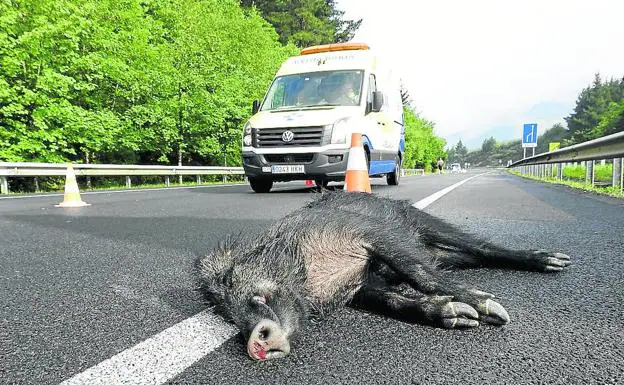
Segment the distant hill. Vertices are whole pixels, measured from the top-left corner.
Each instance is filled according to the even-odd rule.
[[[539,103],[524,112],[517,118],[512,119],[515,123],[496,125],[483,132],[476,134],[467,131],[450,135],[447,139],[448,143],[456,143],[461,139],[463,143],[470,151],[479,149],[484,141],[493,136],[497,141],[502,142],[520,139],[522,127],[523,123],[538,123],[538,133],[542,132],[557,123],[565,123],[562,117],[570,113],[574,107],[574,103],[548,101]]]
[[[618,132],[624,131],[624,78],[615,80],[604,81],[596,73],[593,83],[581,91],[572,112],[564,118],[565,125],[552,118],[552,114],[564,108],[569,111],[563,103],[540,103],[533,107],[527,114],[522,116],[523,122],[528,123],[537,123],[539,127],[551,127],[540,135],[540,129],[538,128],[538,138],[535,154],[548,152],[550,142],[560,142],[561,148]],[[521,128],[514,125],[495,127],[485,133],[476,136],[466,135],[465,139],[459,140],[455,146],[447,150],[449,162],[470,163],[474,166],[491,166],[506,165],[508,161],[517,161],[523,157],[523,150],[521,146],[520,134]],[[552,119],[555,124],[546,124],[546,119]],[[532,150],[527,148],[527,156],[532,155]],[[472,152],[467,149],[477,147]],[[519,119],[509,119],[515,122]],[[558,116],[565,116],[563,112]]]

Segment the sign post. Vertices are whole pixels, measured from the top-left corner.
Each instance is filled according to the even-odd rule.
[[[527,123],[529,124],[524,124],[523,129],[522,140],[523,154],[523,158],[526,158],[526,148],[529,147],[533,149],[533,157],[535,154],[535,148],[537,145],[537,123]]]

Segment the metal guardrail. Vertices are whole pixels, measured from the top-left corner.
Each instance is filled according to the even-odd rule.
[[[170,186],[169,177],[174,176],[193,175],[197,177],[197,183],[201,184],[201,175],[244,175],[243,167],[201,166],[179,166],[157,165],[125,165],[103,164],[72,164],[76,176],[126,176],[126,188],[131,188],[131,176],[165,176],[165,185]],[[40,163],[18,162],[12,163],[0,162],[0,194],[9,194],[8,178],[16,177],[65,176],[67,171],[67,164],[61,163]],[[402,176],[423,175],[424,169],[402,169]]]
[[[169,177],[176,176],[193,175],[197,177],[198,184],[201,183],[201,175],[240,175],[244,174],[243,167],[195,166],[142,165],[86,164],[73,164],[74,171],[76,176],[126,176],[126,187],[131,187],[130,176],[164,176],[166,185],[170,186]],[[5,194],[9,194],[8,178],[13,177],[63,176],[67,174],[67,164],[58,163],[54,164],[50,163],[34,163],[22,162],[14,163],[0,162],[0,193]]]
[[[618,187],[622,190],[624,186],[623,176],[624,160],[624,132],[621,132],[567,147],[550,152],[540,154],[517,161],[506,167],[519,170],[521,174],[544,178],[548,176],[553,177],[556,168],[556,175],[557,179],[563,179],[563,168],[570,163],[585,162],[585,183],[595,185],[595,179],[594,166],[596,160],[604,161],[607,160],[611,161],[613,165],[612,180],[612,186]]]

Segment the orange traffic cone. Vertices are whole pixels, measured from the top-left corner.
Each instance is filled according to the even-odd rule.
[[[371,189],[365,152],[362,143],[362,135],[359,133],[352,133],[351,146],[349,152],[345,181],[344,190],[348,192],[363,192],[372,193]]]
[[[54,207],[81,207],[91,205],[81,200],[80,194],[73,167],[70,163],[67,167],[66,177],[66,181],[64,195],[64,201]]]

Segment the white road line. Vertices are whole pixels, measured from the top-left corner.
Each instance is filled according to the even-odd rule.
[[[487,172],[485,173],[479,174],[465,179],[452,185],[441,190],[413,204],[413,206],[419,209],[423,209],[428,206],[434,202],[454,189],[471,180],[480,176],[485,175],[492,172]]]
[[[239,331],[209,311],[205,310],[110,358],[61,383],[61,385],[80,385],[84,384],[95,385],[130,384],[143,385],[161,384],[171,379],[200,359],[218,347]]]
[[[226,341],[238,333],[236,328],[219,316],[214,314],[209,310],[205,310],[120,353],[64,381],[59,385],[114,385],[118,384],[131,385],[160,385],[181,373],[200,359],[217,348]],[[484,173],[463,180],[433,194],[415,203],[415,207],[422,209],[449,192],[470,180],[489,173]]]

